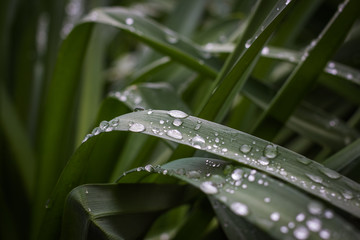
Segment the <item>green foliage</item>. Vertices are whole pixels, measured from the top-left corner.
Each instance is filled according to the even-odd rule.
[[[360,108],[359,17],[360,2],[356,0],[314,1],[307,0],[179,1],[152,0],[148,1],[122,1],[121,6],[115,1],[37,1],[33,2],[4,0],[1,5],[0,36],[1,146],[0,239],[310,239],[359,239],[360,198],[359,151]]]

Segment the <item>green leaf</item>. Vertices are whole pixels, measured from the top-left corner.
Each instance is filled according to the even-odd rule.
[[[344,1],[340,5],[338,10],[327,26],[315,41],[314,40],[304,52],[302,61],[295,69],[272,101],[269,107],[258,121],[252,132],[254,135],[271,140],[276,135],[283,125],[291,115],[305,95],[312,87],[321,70],[325,67],[326,64],[345,38],[347,33],[358,16],[357,10],[360,6],[358,1]]]
[[[359,184],[320,164],[291,151],[266,141],[234,129],[198,118],[189,116],[185,113],[178,110],[165,111],[155,110],[149,110],[123,115],[115,119],[119,126],[112,126],[104,130],[105,132],[114,130],[125,131],[139,132],[169,140],[214,154],[255,168],[277,177],[342,209],[356,216],[360,216],[359,198],[357,197],[360,193],[360,188]]]
[[[169,209],[185,203],[193,196],[193,192],[187,186],[158,184],[108,184],[106,185],[83,185],[72,190],[68,197],[65,207],[61,237],[63,239],[139,239],[144,237],[155,220],[160,214]]]
[[[307,195],[276,179],[252,169],[250,169],[219,160],[206,158],[189,158],[177,160],[159,167],[146,166],[144,170],[149,175],[153,172],[163,175],[164,174],[178,178],[198,188],[210,197],[215,201],[215,209],[224,205],[233,213],[227,218],[231,218],[235,221],[239,218],[243,218],[256,226],[274,238],[282,239],[294,237],[298,239],[305,238],[324,239],[328,238],[335,239],[343,239],[343,237],[351,239],[355,239],[360,236],[358,231],[354,228],[344,219],[326,207],[321,203],[312,199]],[[232,224],[224,226],[225,222],[222,222],[222,227],[226,227],[233,228],[225,231],[232,240],[239,236],[236,232],[237,226]],[[139,174],[138,170],[134,170],[126,173],[119,181],[120,184],[123,179],[127,182],[126,178]],[[341,229],[337,228],[340,224],[347,227]],[[253,236],[262,236],[260,232]],[[238,223],[244,220],[239,219]],[[217,205],[218,200],[221,204]]]

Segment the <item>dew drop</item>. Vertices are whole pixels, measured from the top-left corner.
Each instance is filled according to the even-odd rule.
[[[125,23],[128,25],[132,25],[134,22],[135,21],[131,18],[126,18]]]
[[[301,222],[305,220],[305,214],[304,213],[300,213],[295,217],[297,218],[295,218],[297,222]]]
[[[317,183],[322,183],[323,181],[323,179],[319,176],[308,173],[305,173],[306,176],[314,182]]]
[[[280,228],[280,232],[285,234],[288,233],[288,228],[285,226],[281,226]]]
[[[175,129],[174,129],[167,131],[166,134],[167,135],[170,137],[174,138],[175,139],[181,140],[183,137],[182,133],[179,131]]]
[[[280,213],[276,212],[273,212],[270,216],[270,218],[271,220],[277,222],[275,221],[279,221],[280,217]]]
[[[317,218],[310,218],[310,219],[306,221],[306,224],[309,230],[313,232],[317,232],[321,230],[322,224],[322,222]]]
[[[147,165],[143,168],[148,172],[152,172],[153,168],[154,167],[150,164]]]
[[[341,193],[344,198],[348,200],[352,199],[353,197],[353,193],[351,191],[347,190],[342,190]]]
[[[277,146],[271,145],[267,145],[264,150],[264,154],[266,157],[271,159],[276,157],[277,155]]]
[[[224,153],[228,152],[228,149],[227,148],[223,148],[221,151]]]
[[[203,137],[202,139],[202,137],[198,135],[196,136],[193,138],[192,137],[191,144],[191,145],[195,147],[196,148],[201,149],[205,147],[205,141]]]
[[[334,213],[330,210],[326,210],[324,213],[325,218],[330,219],[332,219],[334,215]]]
[[[218,193],[218,190],[216,186],[214,186],[214,183],[210,181],[206,181],[200,184],[200,188],[204,193],[209,194],[214,194]]]
[[[145,130],[145,126],[142,124],[138,123],[134,123],[129,127],[129,131],[136,132],[141,132]]]
[[[191,171],[189,171],[185,174],[190,178],[195,179],[199,179],[201,177],[201,173],[199,171],[193,170]]]
[[[313,201],[314,202],[310,202],[308,205],[308,209],[310,213],[316,215],[320,215],[322,213],[323,209],[323,205],[321,203]]]
[[[269,165],[269,159],[267,159],[267,158],[262,156],[263,157],[259,157],[261,158],[257,161],[262,165],[265,166]]]
[[[117,127],[119,124],[120,120],[117,118],[113,119],[112,119],[109,123],[111,127]]]
[[[319,236],[323,239],[330,239],[331,235],[330,231],[327,229],[323,229],[325,230],[322,230],[319,232]]]
[[[245,48],[247,48],[247,49],[251,46],[252,42],[250,38],[245,44]]]
[[[241,179],[243,174],[243,170],[239,169],[236,169],[232,172],[231,177],[232,179],[236,181]]]
[[[298,227],[294,230],[293,235],[294,235],[296,239],[303,240],[308,238],[309,234],[309,232],[307,228],[303,226],[300,226]]]
[[[271,200],[271,198],[269,197],[265,197],[264,200],[264,202],[269,203]]]
[[[167,113],[171,116],[171,117],[176,118],[182,119],[188,117],[188,113],[187,115],[185,112],[178,110],[172,110]]]
[[[201,124],[200,123],[196,124],[195,129],[195,130],[199,130],[201,128]]]
[[[292,0],[286,0],[285,5],[288,5],[291,1]]]
[[[53,200],[49,199],[46,201],[45,208],[48,209],[52,207],[52,201]]]
[[[269,47],[264,47],[261,52],[264,56],[265,55],[269,54],[269,50],[270,52]]]
[[[303,156],[299,156],[301,157],[296,158],[297,161],[305,165],[309,165],[311,162],[311,160]]]
[[[332,179],[338,179],[342,176],[339,173],[335,171],[328,168],[321,167],[320,169],[319,167],[320,172],[321,172],[328,177]]]
[[[247,205],[244,204],[239,202],[235,202],[230,205],[230,208],[236,215],[245,216],[249,214],[249,210],[247,206]]]
[[[99,127],[97,127],[93,129],[92,134],[94,135],[98,135],[101,131]]]
[[[255,181],[255,176],[253,175],[251,175],[248,177],[248,181],[251,182]]]
[[[178,127],[182,125],[182,121],[180,119],[176,119],[173,121],[173,125]]]
[[[106,121],[102,121],[99,126],[99,128],[103,131],[104,131],[109,127],[109,123]]]
[[[240,151],[245,154],[250,152],[252,148],[250,145],[244,144],[240,147]]]

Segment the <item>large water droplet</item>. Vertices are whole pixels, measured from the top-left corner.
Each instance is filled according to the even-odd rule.
[[[323,181],[323,179],[319,176],[308,173],[305,173],[306,176],[314,182],[318,183],[322,183]]]
[[[134,123],[130,125],[129,131],[136,132],[141,132],[145,130],[145,126],[142,124],[138,123]]]
[[[101,131],[99,127],[97,127],[93,129],[92,134],[94,135],[98,135]]]
[[[296,160],[301,163],[305,165],[307,165],[311,163],[311,160],[305,157],[301,156],[296,159]]]
[[[247,206],[247,205],[244,204],[239,202],[235,202],[231,204],[230,208],[236,215],[245,216],[249,214],[249,210]]]
[[[245,154],[250,152],[252,148],[250,145],[244,144],[240,147],[240,151]]]
[[[296,239],[303,240],[308,238],[309,234],[309,232],[307,228],[303,226],[300,226],[298,227],[294,230],[293,235],[294,235]]]
[[[175,139],[181,140],[183,138],[182,133],[175,129],[174,129],[167,131],[166,135]]]
[[[152,172],[153,170],[153,166],[150,164],[147,165],[143,168],[148,172]]]
[[[109,123],[111,127],[117,127],[119,124],[120,120],[117,118],[113,119],[112,119]]]
[[[191,141],[192,146],[194,146],[196,148],[201,149],[205,147],[205,142],[204,138],[200,137],[202,136],[196,135],[198,136],[193,137]]]
[[[171,117],[176,118],[182,119],[188,117],[188,113],[187,115],[185,112],[178,110],[172,110],[167,113],[171,116]]]
[[[325,175],[332,179],[338,179],[342,176],[339,173],[335,171],[328,168],[322,167],[318,169],[321,171],[319,172],[321,172]]]
[[[306,221],[306,224],[309,230],[313,232],[316,232],[320,231],[320,230],[322,226],[322,222],[317,218],[310,218],[310,219]]]
[[[280,213],[276,212],[274,212],[270,215],[270,219],[273,221],[279,221],[280,217]]]
[[[277,146],[271,145],[267,145],[264,150],[264,154],[266,157],[271,159],[276,157],[277,155]]]
[[[214,183],[210,181],[206,181],[200,184],[200,188],[204,193],[209,194],[214,194],[218,193],[218,190],[216,186],[214,186]]]
[[[261,165],[265,166],[269,165],[269,159],[265,157],[261,156],[263,157],[260,157],[258,161]]]

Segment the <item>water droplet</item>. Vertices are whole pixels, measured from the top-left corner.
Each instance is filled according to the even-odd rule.
[[[330,231],[327,229],[323,229],[325,230],[322,230],[319,232],[319,236],[323,239],[330,239],[331,235]]]
[[[178,42],[178,37],[173,33],[169,31],[168,32],[166,36],[166,40],[171,44],[174,44]]]
[[[188,117],[188,113],[187,115],[185,112],[178,110],[172,110],[167,113],[171,116],[171,117],[176,118],[182,119]]]
[[[261,158],[257,161],[262,165],[265,166],[269,165],[269,159],[267,159],[267,158],[262,156],[263,157],[259,157]]]
[[[303,240],[308,238],[309,234],[309,232],[307,228],[303,226],[300,226],[298,227],[294,230],[293,235],[294,235],[296,239]]]
[[[88,189],[85,189],[85,194],[88,194],[89,193]]]
[[[320,231],[320,230],[322,226],[322,222],[317,218],[310,218],[310,219],[306,221],[306,224],[309,230],[313,232],[316,232]]]
[[[93,136],[92,134],[87,134],[83,140],[82,143],[86,142],[89,138]]]
[[[202,139],[202,137],[198,135],[196,136],[193,138],[192,138],[191,142],[192,146],[194,146],[196,148],[201,149],[205,147],[205,141],[203,137]]]
[[[94,135],[98,135],[101,131],[99,127],[97,127],[93,129],[92,134]]]
[[[307,165],[311,163],[311,160],[303,156],[299,156],[301,157],[296,158],[297,161],[305,165]]]
[[[322,213],[323,209],[323,205],[321,203],[313,201],[314,202],[310,202],[308,205],[308,209],[310,213],[316,215],[320,215]]]
[[[150,164],[147,165],[143,168],[148,172],[152,172],[153,168],[154,167]]]
[[[264,200],[264,202],[269,203],[271,200],[271,198],[269,197],[265,197]]]
[[[326,210],[324,213],[325,218],[330,219],[332,219],[334,215],[334,213],[330,210]]]
[[[295,217],[297,218],[295,218],[297,222],[301,222],[305,220],[305,216],[306,217],[304,213],[300,213]]]
[[[131,18],[126,18],[125,23],[128,25],[132,25],[134,22],[135,21]]]
[[[321,167],[319,168],[320,172],[321,172],[328,177],[332,179],[338,179],[342,176],[339,173],[331,169],[323,167]]]
[[[221,151],[224,153],[225,153],[229,150],[227,148],[223,148]]]
[[[131,125],[129,129],[129,131],[136,132],[141,132],[145,130],[145,126],[142,124],[138,123],[135,123],[131,124]]]
[[[218,190],[216,186],[214,186],[214,183],[210,181],[206,181],[200,184],[200,188],[204,193],[209,194],[214,194],[218,193]]]
[[[281,226],[280,228],[280,232],[285,234],[288,233],[288,228],[285,226]]]
[[[46,201],[45,208],[48,209],[52,207],[52,201],[53,200],[49,199]]]
[[[323,179],[319,176],[308,173],[305,173],[306,176],[314,182],[318,183],[322,183],[323,181]]]
[[[182,121],[180,119],[176,119],[173,121],[173,125],[178,127],[182,125]]]
[[[255,176],[253,175],[251,175],[248,177],[248,181],[251,182],[255,181]]]
[[[274,212],[270,215],[270,219],[273,221],[279,221],[280,217],[280,213],[276,212]]]
[[[247,48],[247,49],[251,46],[252,42],[252,41],[250,38],[245,44],[245,48]]]
[[[291,1],[292,0],[286,0],[285,5],[288,5]]]
[[[103,131],[104,131],[109,127],[109,123],[106,121],[102,121],[99,126],[99,128]]]
[[[159,122],[162,126],[165,122],[164,120],[160,120]]]
[[[264,154],[266,157],[271,159],[276,157],[277,155],[277,146],[273,145],[267,145],[264,150]]]
[[[195,179],[199,179],[201,177],[201,173],[199,171],[193,170],[191,171],[189,171],[185,174],[190,178]]]
[[[244,144],[240,147],[240,151],[245,154],[250,152],[252,148],[250,145]]]
[[[350,191],[345,189],[341,191],[342,196],[346,199],[349,200],[353,198],[353,193]]]
[[[181,140],[183,138],[182,133],[175,129],[173,129],[168,131],[167,131],[166,135],[168,135],[169,137],[173,137],[172,138]]]
[[[231,204],[230,208],[236,215],[245,216],[249,214],[249,210],[247,206],[247,205],[244,204],[239,202],[235,202]]]
[[[243,170],[239,169],[236,169],[232,172],[231,177],[232,179],[236,181],[237,180],[241,179],[243,174]]]
[[[264,47],[261,52],[263,55],[267,55],[269,52],[270,51],[269,47]]]
[[[200,123],[196,124],[195,129],[195,130],[199,130],[201,128],[201,124]]]
[[[113,119],[112,119],[109,123],[111,127],[117,127],[119,124],[120,120],[117,118]]]

